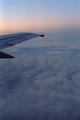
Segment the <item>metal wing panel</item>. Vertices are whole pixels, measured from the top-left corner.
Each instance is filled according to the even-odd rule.
[[[0,36],[0,50],[5,48],[10,47],[14,45],[25,41],[39,36],[38,34],[32,33],[15,33],[17,34],[12,34],[4,35]]]

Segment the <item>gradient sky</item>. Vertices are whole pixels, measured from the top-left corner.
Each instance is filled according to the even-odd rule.
[[[0,0],[0,33],[1,31],[5,32],[22,31],[33,31],[40,32],[51,31],[56,29],[65,28],[75,28],[80,27],[80,0]]]

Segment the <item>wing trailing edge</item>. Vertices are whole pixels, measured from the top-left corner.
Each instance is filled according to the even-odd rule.
[[[12,56],[7,54],[0,51],[0,59],[3,58],[16,58]]]

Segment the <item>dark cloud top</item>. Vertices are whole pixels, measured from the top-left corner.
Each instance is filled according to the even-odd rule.
[[[77,47],[71,46],[63,46],[65,45],[60,46],[56,45],[56,46],[47,47],[31,48],[19,48],[19,51],[13,52],[12,52],[16,57],[15,59],[9,60],[0,60],[0,83],[1,87],[0,92],[1,90],[1,108],[1,113],[0,111],[1,120],[80,120],[80,51]]]

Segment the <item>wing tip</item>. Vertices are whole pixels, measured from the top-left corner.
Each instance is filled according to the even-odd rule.
[[[38,35],[41,37],[46,37],[44,34],[40,34],[42,35]]]

